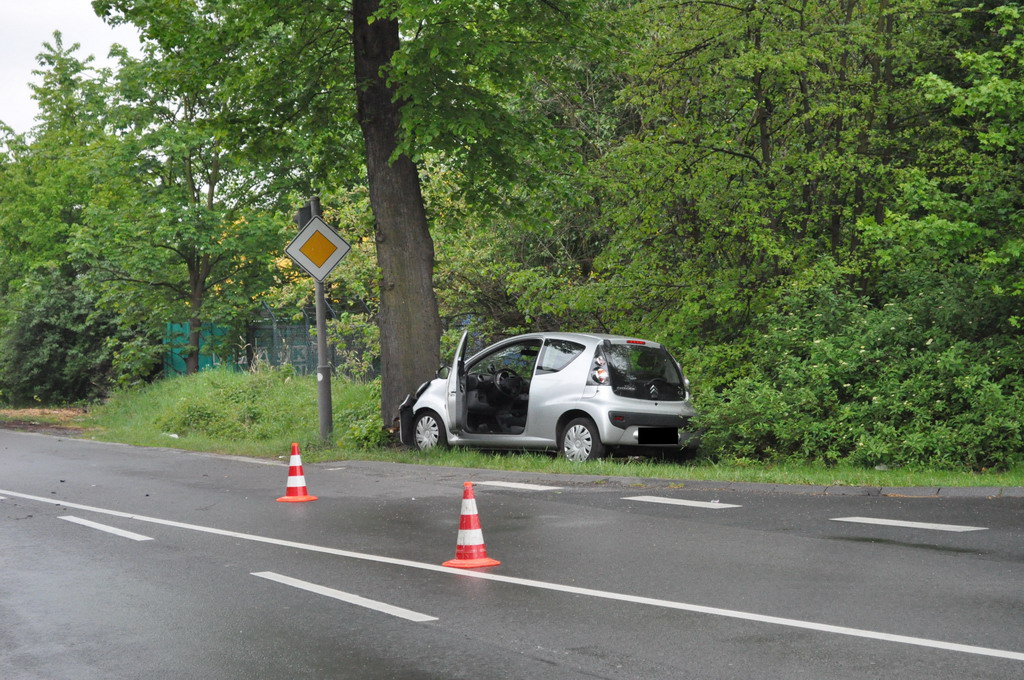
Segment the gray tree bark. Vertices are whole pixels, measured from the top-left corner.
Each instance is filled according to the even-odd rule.
[[[368,20],[379,8],[379,0],[354,0],[352,4],[353,18],[353,40],[358,119],[364,138],[371,205],[376,224],[377,259],[381,271],[379,327],[382,357],[382,395],[381,414],[386,426],[392,423],[405,396],[433,375],[439,364],[440,321],[433,283],[434,250],[424,207],[417,167],[407,155],[400,155],[392,161],[397,145],[401,106],[380,72],[400,46],[398,20]]]

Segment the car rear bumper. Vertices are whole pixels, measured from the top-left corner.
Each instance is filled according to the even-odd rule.
[[[606,429],[606,444],[613,446],[668,448],[690,448],[699,444],[699,433],[691,427],[691,415],[621,411],[608,411],[608,422],[611,427]]]
[[[690,416],[674,414],[635,412],[615,410],[608,412],[608,418],[612,426],[621,429],[636,427],[669,428],[688,428]]]

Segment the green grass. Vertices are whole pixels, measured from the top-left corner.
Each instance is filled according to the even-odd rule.
[[[105,441],[270,458],[286,456],[293,441],[300,444],[304,462],[367,460],[485,469],[677,480],[705,480],[837,486],[926,487],[976,486],[1024,486],[1024,465],[1007,472],[976,474],[946,471],[880,470],[809,464],[771,464],[746,462],[677,464],[625,458],[615,458],[578,464],[543,453],[497,453],[458,448],[427,453],[374,443],[383,441],[377,414],[378,386],[337,380],[332,383],[335,441],[328,447],[320,442],[315,378],[298,376],[287,370],[264,369],[250,374],[217,369],[189,377],[163,380],[143,388],[114,394],[107,402],[75,420],[75,424],[91,428],[85,436]]]
[[[948,471],[870,470],[848,467],[827,468],[821,465],[807,464],[780,464],[736,465],[725,463],[698,462],[687,464],[625,458],[614,458],[578,464],[547,454],[522,452],[498,453],[457,448],[437,453],[426,454],[410,451],[365,452],[361,455],[345,455],[344,459],[366,459],[480,469],[509,470],[542,473],[588,475],[603,477],[632,477],[640,479],[689,480],[828,486],[925,487],[979,486],[992,487],[1024,486],[1024,470],[1018,468],[1010,472],[977,474]]]
[[[140,389],[116,393],[104,404],[91,410],[79,423],[91,429],[88,437],[143,446],[162,446],[257,457],[274,457],[289,453],[291,442],[298,442],[311,461],[331,459],[332,451],[351,445],[346,439],[352,414],[365,412],[374,394],[373,385],[334,381],[332,395],[335,428],[339,435],[336,447],[325,448],[320,442],[315,378],[296,376],[290,371],[267,370],[251,373],[243,373],[224,370],[205,371],[194,376],[166,379]]]

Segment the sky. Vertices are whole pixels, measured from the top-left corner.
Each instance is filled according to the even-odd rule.
[[[36,57],[42,50],[43,42],[50,41],[54,30],[61,31],[65,47],[80,42],[79,56],[83,58],[91,54],[97,58],[93,65],[102,66],[114,65],[107,57],[111,45],[118,42],[137,53],[138,39],[135,28],[124,26],[110,27],[92,12],[91,0],[0,0],[0,103],[0,119],[19,133],[27,132],[33,125],[38,110],[28,83],[40,81],[31,71],[39,68]]]

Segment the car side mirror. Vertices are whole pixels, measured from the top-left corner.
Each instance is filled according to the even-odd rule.
[[[442,379],[447,379],[450,374],[450,366],[443,366],[438,369],[436,373],[436,377]]]

